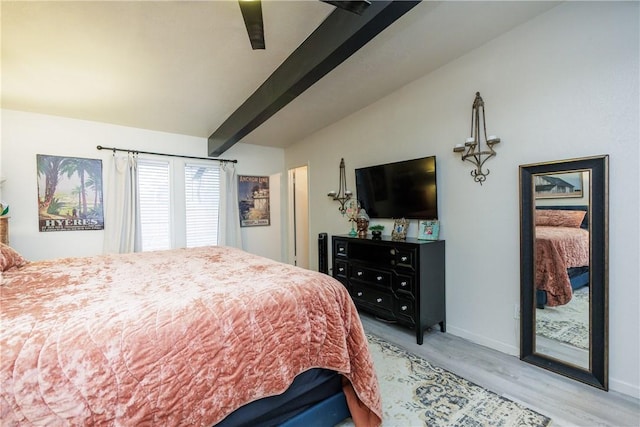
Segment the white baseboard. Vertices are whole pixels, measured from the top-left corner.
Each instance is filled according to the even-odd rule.
[[[484,336],[472,333],[467,330],[455,327],[456,326],[447,325],[447,333],[460,337],[477,344],[482,345],[509,355],[519,357],[519,348],[500,341],[489,339]],[[615,378],[609,377],[609,390],[640,400],[640,386],[629,383]]]
[[[447,333],[460,337],[477,344],[482,345],[513,356],[519,356],[519,347],[514,346],[497,340],[489,339],[485,336],[472,333],[466,330],[455,327],[448,324],[447,327]]]
[[[609,390],[617,392],[631,397],[640,400],[640,386],[627,383],[627,382],[609,377]]]

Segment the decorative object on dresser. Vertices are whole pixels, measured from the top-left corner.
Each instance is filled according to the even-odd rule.
[[[382,232],[384,229],[384,225],[376,224],[377,225],[370,226],[369,229],[371,232],[373,240],[374,239],[380,239],[382,234]]]
[[[357,236],[357,232],[355,228],[355,225],[357,221],[358,214],[360,210],[360,203],[356,200],[351,200],[348,204],[345,211],[349,222],[351,223],[351,229],[349,235],[353,237]]]
[[[405,240],[406,238],[409,222],[406,218],[394,219],[394,227],[392,231],[392,240]]]
[[[476,93],[472,108],[471,135],[466,140],[465,144],[457,144],[453,150],[456,153],[462,153],[461,157],[462,161],[468,161],[476,166],[470,173],[474,180],[482,185],[490,171],[488,168],[485,173],[482,168],[485,162],[490,158],[497,155],[493,148],[495,144],[500,143],[500,138],[494,135],[487,136],[486,129],[484,102],[478,91]],[[480,118],[480,109],[482,112],[482,131],[488,150],[483,151],[481,139]]]
[[[418,235],[418,239],[423,240],[438,240],[439,236],[439,230],[440,226],[438,220],[420,220],[419,223]]]
[[[445,244],[444,240],[434,241],[426,241],[409,238],[405,241],[395,241],[386,236],[377,239],[357,238],[344,236],[332,236],[333,262],[333,276],[341,282],[348,290],[358,308],[369,312],[386,321],[394,321],[415,330],[417,343],[422,345],[424,330],[439,323],[441,331],[445,333]]]
[[[358,213],[356,221],[358,233],[358,237],[363,238],[367,236],[368,227],[369,223],[369,217],[367,214],[365,209],[360,209]]]
[[[339,210],[343,216],[346,213],[347,207],[345,207],[346,202],[350,200],[352,195],[352,192],[346,188],[346,182],[345,163],[343,157],[340,162],[339,171],[339,190],[333,190],[328,193],[328,197],[332,197],[333,201],[338,201],[340,205]]]

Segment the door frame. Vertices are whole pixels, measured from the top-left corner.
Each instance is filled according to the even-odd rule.
[[[287,263],[299,266],[308,269],[310,265],[309,214],[309,164],[293,167],[288,169],[287,180],[288,202],[288,238]]]

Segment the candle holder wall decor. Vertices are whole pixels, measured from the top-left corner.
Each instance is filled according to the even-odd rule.
[[[489,169],[483,170],[484,163],[490,158],[498,154],[493,150],[494,145],[500,143],[500,138],[494,135],[487,137],[486,128],[484,102],[478,91],[472,105],[471,136],[467,138],[465,144],[457,144],[453,150],[456,153],[462,153],[461,156],[462,161],[468,161],[476,166],[470,173],[474,180],[482,185],[490,171]],[[488,150],[482,150],[481,137],[483,134]],[[482,127],[483,133],[480,132],[480,110],[482,113]]]
[[[339,210],[344,217],[347,208],[345,206],[346,202],[350,200],[353,193],[346,188],[346,184],[345,163],[343,158],[342,158],[339,166],[340,170],[339,179],[339,190],[335,191],[331,191],[328,193],[328,197],[331,197],[334,201],[338,201],[340,205]]]

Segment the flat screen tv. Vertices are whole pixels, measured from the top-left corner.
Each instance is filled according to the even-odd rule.
[[[379,165],[355,169],[357,199],[366,211],[370,218],[438,219],[436,173],[436,156],[422,158]]]

